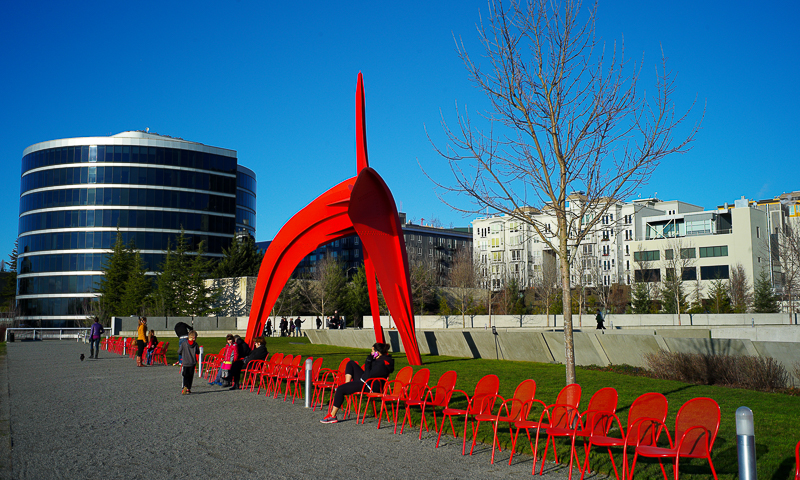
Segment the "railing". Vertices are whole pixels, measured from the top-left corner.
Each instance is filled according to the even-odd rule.
[[[9,334],[13,335],[14,340],[55,340],[74,339],[78,342],[82,341],[87,344],[90,328],[86,327],[64,328],[44,328],[22,327],[6,328],[4,341],[8,342]]]

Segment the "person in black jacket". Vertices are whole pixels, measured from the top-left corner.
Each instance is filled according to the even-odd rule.
[[[334,394],[333,406],[329,414],[319,422],[324,423],[338,423],[336,416],[344,401],[345,396],[360,392],[363,388],[369,391],[382,391],[385,381],[394,370],[394,359],[388,354],[390,345],[382,343],[375,343],[370,354],[366,358],[363,369],[353,361],[348,362],[345,372],[345,382],[337,388]],[[383,379],[371,382],[372,379]]]
[[[262,337],[256,337],[254,340],[254,345],[255,347],[248,355],[241,360],[245,366],[251,361],[260,360],[264,360],[268,357],[268,352],[265,343],[265,339]]]

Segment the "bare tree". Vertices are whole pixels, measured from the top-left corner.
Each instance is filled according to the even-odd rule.
[[[435,293],[435,289],[437,276],[436,272],[428,262],[421,260],[410,265],[410,280],[412,296],[417,302],[416,308],[418,308],[415,314],[423,315],[425,304],[433,299]]]
[[[740,263],[732,266],[730,273],[730,281],[729,283],[731,304],[732,308],[735,313],[744,313],[749,309],[753,301],[753,297],[752,284],[748,278],[744,266]]]
[[[333,314],[334,310],[339,308],[344,295],[344,289],[347,280],[341,263],[330,257],[326,257],[316,262],[312,280],[306,279],[300,281],[299,293],[308,303],[315,314],[322,316]]]
[[[466,248],[461,248],[456,253],[449,277],[449,286],[455,298],[454,310],[462,316],[462,329],[466,326],[465,318],[467,311],[471,309],[472,305],[472,295],[476,286],[476,269],[481,267],[474,261],[472,253]]]
[[[692,270],[694,270],[694,279],[697,278],[695,266],[696,251],[692,243],[676,236],[668,242],[668,247],[664,251],[664,264],[665,275],[662,281],[662,297],[664,302],[665,311],[677,314],[678,325],[681,325],[681,312],[687,311],[687,300],[683,287],[684,279],[692,279]]]
[[[777,260],[780,265],[782,281],[782,296],[784,305],[788,312],[790,324],[792,321],[792,315],[795,310],[795,304],[796,298],[800,289],[800,229],[795,225],[787,224],[778,230],[778,247]]]
[[[637,88],[641,65],[631,65],[616,44],[608,51],[595,35],[596,8],[590,8],[586,22],[581,22],[581,3],[568,1],[531,0],[527,2],[512,1],[508,6],[491,1],[488,15],[478,27],[488,65],[486,70],[470,56],[461,42],[457,48],[472,81],[491,101],[491,111],[482,117],[489,123],[485,128],[474,126],[470,114],[459,111],[455,130],[442,121],[449,144],[436,150],[449,162],[455,183],[445,185],[436,181],[443,194],[467,195],[473,202],[471,209],[447,204],[464,212],[475,213],[487,210],[506,214],[529,224],[560,259],[563,305],[571,305],[570,268],[575,252],[570,246],[579,245],[613,203],[628,197],[646,182],[662,159],[669,154],[687,151],[699,127],[690,127],[685,137],[677,139],[675,129],[685,121],[687,113],[676,113],[673,105],[674,75],[667,70],[663,54],[652,98]],[[576,382],[571,311],[565,307],[566,383]],[[555,236],[545,235],[543,223],[524,213],[523,207],[540,207],[555,219]]]

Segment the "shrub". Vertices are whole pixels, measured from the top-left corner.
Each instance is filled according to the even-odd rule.
[[[739,387],[762,391],[772,391],[786,389],[789,378],[787,370],[781,363],[770,357],[720,355],[716,354],[693,354],[661,351],[657,353],[645,355],[645,359],[652,374],[655,378],[675,380],[706,385],[719,385]]]

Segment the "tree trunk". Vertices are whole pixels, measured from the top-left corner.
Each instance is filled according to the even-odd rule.
[[[570,269],[567,240],[567,235],[562,235],[559,240],[561,253],[560,258],[560,265],[562,276],[562,297],[564,321],[565,356],[566,374],[566,385],[576,383],[576,379],[574,353],[573,328],[571,306]],[[559,224],[563,222],[563,226],[560,225],[560,232],[567,232],[566,220],[559,218]]]

